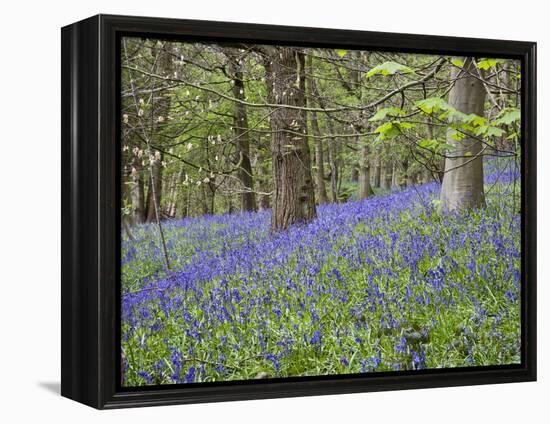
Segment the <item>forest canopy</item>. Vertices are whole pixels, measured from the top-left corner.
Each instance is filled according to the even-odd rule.
[[[152,222],[157,204],[159,219],[274,208],[273,228],[285,228],[293,222],[307,220],[314,216],[316,204],[365,198],[373,194],[432,180],[443,182],[449,173],[449,185],[443,185],[442,201],[450,209],[483,203],[481,163],[482,157],[503,156],[518,158],[520,73],[519,62],[507,59],[458,57],[332,49],[297,48],[255,45],[231,45],[175,42],[130,38],[122,40],[122,131],[125,216],[133,223]],[[456,187],[465,174],[473,183],[470,193],[459,193]]]

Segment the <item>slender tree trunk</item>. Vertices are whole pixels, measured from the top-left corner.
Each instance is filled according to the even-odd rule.
[[[316,216],[314,188],[311,172],[310,154],[307,139],[306,114],[304,110],[279,107],[273,109],[270,120],[272,133],[271,143],[273,176],[272,230],[279,230],[288,228],[292,224],[300,222],[307,222]],[[305,94],[305,65],[304,54],[297,49],[286,47],[268,47],[270,53],[266,59],[268,101],[273,104],[306,107]]]
[[[242,184],[241,203],[241,210],[246,211],[253,211],[256,207],[255,194],[253,190],[254,185],[253,178],[253,173],[250,158],[250,148],[249,135],[248,116],[246,106],[239,102],[233,102],[233,106],[234,122],[233,129],[239,157],[240,164],[238,172],[238,177]],[[232,93],[235,98],[245,102],[245,87],[243,77],[243,73],[242,58],[234,51],[227,49],[226,54],[228,58],[230,72],[233,79]]]
[[[378,152],[377,156],[374,161],[374,165],[372,182],[372,186],[378,188],[380,188],[381,175],[381,162],[380,157]]]
[[[209,214],[209,203],[207,191],[206,186],[205,184],[201,184],[200,187],[200,202],[203,216],[204,215]]]
[[[178,204],[178,198],[179,190],[182,186],[182,184],[184,180],[184,174],[185,176],[184,168],[182,167],[179,172],[175,181],[175,182],[172,193],[171,206],[169,213],[171,217],[176,217]]]
[[[315,153],[315,163],[316,167],[315,172],[315,184],[317,189],[318,201],[320,205],[328,202],[327,194],[324,177],[325,177],[324,165],[323,142],[319,125],[317,112],[314,111],[310,113],[310,121],[314,139]],[[314,104],[311,97],[314,92],[314,82],[311,77],[307,77],[307,83],[308,97],[307,101],[308,105],[313,106]],[[308,74],[312,75],[312,57],[308,55]]]
[[[368,146],[366,144],[361,147],[361,157],[359,169],[359,186],[358,195],[359,199],[364,199],[374,194],[373,193],[370,183],[370,170]]]
[[[339,177],[338,172],[338,168],[336,162],[336,154],[335,150],[336,138],[332,136],[329,141],[328,148],[328,160],[330,172],[330,179],[331,197],[333,203],[339,203],[338,192],[338,181]],[[334,129],[332,122],[329,117],[328,122],[329,130],[331,134],[335,134]]]
[[[459,210],[484,206],[485,202],[483,179],[482,144],[477,139],[467,136],[458,141],[453,138],[449,129],[446,142],[453,147],[445,161],[445,173],[440,196],[443,206],[447,210]],[[457,110],[466,114],[474,113],[479,116],[483,116],[484,112],[485,90],[481,81],[464,72],[460,68],[452,67],[451,78],[456,80],[449,94],[449,104]],[[472,58],[465,58],[463,67],[474,75],[477,71]]]
[[[403,161],[403,165],[405,177],[405,183],[406,187],[410,187],[415,184],[416,180],[417,173],[413,173],[410,166],[409,161],[407,159]]]
[[[147,222],[153,222],[156,218],[160,223],[162,209],[161,205],[162,189],[162,168],[163,154],[159,151],[152,151],[151,146],[148,144],[150,158],[146,158],[151,162],[150,171],[148,198]],[[170,110],[171,100],[168,93],[162,92],[159,99],[155,99],[154,91],[151,95],[151,112],[150,116],[151,122],[151,140],[160,144],[161,142],[158,136],[164,132],[163,123],[166,122]],[[166,75],[171,75],[174,68],[172,57],[173,45],[167,41],[163,46],[162,50],[154,51],[152,55],[161,55],[158,58],[158,69],[161,74]]]
[[[131,200],[133,212],[132,215],[134,224],[137,224],[145,222],[145,205],[144,184],[142,174],[141,165],[140,161],[136,158],[133,163],[131,174],[132,181],[131,190]]]
[[[380,173],[380,179],[381,177],[380,184],[380,188],[384,190],[390,190],[391,188],[393,175],[392,174],[392,167],[391,163],[387,160],[382,160],[381,162]]]
[[[147,198],[147,209],[146,222],[150,223],[156,220],[156,209],[157,207],[160,214],[162,185],[162,156],[159,151],[160,156],[157,154],[155,159],[152,162],[150,167],[152,174],[149,179]],[[158,219],[161,219],[160,215]]]
[[[258,196],[258,210],[262,211],[270,208],[270,197],[267,193],[270,189],[270,182],[271,176],[269,172],[268,166],[263,159],[258,155],[256,162],[258,163],[257,167],[258,171],[258,185],[260,194]]]
[[[391,189],[393,190],[397,190],[401,188],[401,174],[394,160],[392,164],[391,185]]]
[[[352,167],[350,181],[353,183],[358,183],[359,179],[360,163],[358,164],[354,164]],[[372,180],[372,175],[371,177],[371,182]]]

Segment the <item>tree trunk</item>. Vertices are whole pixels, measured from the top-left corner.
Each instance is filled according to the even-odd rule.
[[[131,173],[132,182],[131,191],[131,200],[133,213],[132,214],[134,224],[144,223],[146,218],[145,213],[145,203],[144,184],[141,169],[141,164],[139,160],[135,158],[132,168]]]
[[[359,199],[364,199],[374,194],[371,187],[370,182],[370,170],[368,154],[368,148],[365,144],[361,149],[361,157],[359,169],[359,184],[358,195]]]
[[[233,128],[240,164],[238,172],[238,177],[242,184],[241,203],[241,210],[246,211],[254,211],[256,207],[252,169],[250,158],[250,152],[249,131],[247,110],[245,105],[239,102],[233,102],[233,106],[234,124]],[[232,93],[235,98],[244,101],[245,99],[245,89],[243,77],[243,72],[242,59],[236,53],[227,48],[226,53],[229,60],[229,69],[233,80]]]
[[[453,138],[449,129],[447,135],[447,143],[453,147],[445,161],[445,172],[440,197],[443,207],[447,210],[460,210],[484,206],[485,202],[483,179],[482,144],[475,138],[467,136],[458,141]],[[456,80],[449,94],[449,104],[457,110],[466,114],[473,113],[482,117],[484,113],[485,92],[482,82],[454,66],[451,72],[451,78]],[[465,58],[463,68],[474,74],[477,72],[472,58]]]
[[[160,221],[162,210],[161,206],[162,184],[162,166],[163,156],[160,151],[149,151],[150,158],[145,159],[150,161],[150,171],[148,196],[147,205],[147,222],[153,222],[156,218]],[[163,122],[166,122],[169,114],[171,103],[170,93],[162,92],[159,99],[155,100],[154,91],[151,95],[151,110],[150,114],[151,124],[151,140],[160,145],[161,141],[159,135],[165,131]],[[171,75],[173,71],[173,62],[172,57],[173,45],[168,42],[163,45],[162,50],[153,50],[152,53],[158,60],[158,72],[164,75]],[[152,150],[151,146],[148,143],[148,149]]]
[[[267,193],[270,189],[271,178],[266,161],[262,159],[261,155],[258,153],[256,160],[258,172],[258,186],[260,194],[258,196],[258,210],[262,211],[270,208],[270,197]]]
[[[417,180],[416,175],[417,177],[417,174],[412,172],[409,162],[409,160],[404,160],[403,163],[404,172],[405,176],[405,183],[406,187],[410,187],[415,184]]]
[[[339,202],[338,193],[338,181],[339,177],[338,172],[339,171],[336,162],[336,154],[335,150],[336,138],[332,136],[329,141],[328,148],[328,160],[330,172],[329,174],[330,178],[330,183],[332,202],[337,203]],[[334,127],[329,117],[328,122],[329,130],[331,134],[335,134]]]
[[[353,183],[358,183],[359,179],[360,164],[356,165],[355,163],[352,168],[351,173],[350,181]]]
[[[374,162],[375,162],[373,171],[372,186],[378,188],[380,187],[381,177],[381,162],[379,154],[378,154]]]
[[[386,160],[382,160],[381,162],[380,171],[380,188],[384,190],[389,190],[391,189],[392,179],[392,166],[390,162]]]
[[[324,178],[325,174],[324,167],[323,143],[319,126],[317,112],[314,111],[310,113],[310,121],[314,139],[315,153],[315,163],[316,167],[315,172],[315,184],[317,189],[318,201],[320,205],[328,202],[328,198]],[[313,107],[314,103],[310,97],[314,92],[314,82],[310,76],[307,80],[308,99],[307,104]],[[308,56],[308,64],[309,74],[312,75],[312,57]]]
[[[161,213],[161,201],[162,179],[162,155],[159,153],[151,163],[150,168],[152,174],[149,178],[147,198],[147,209],[146,222],[150,223],[156,220],[156,207],[158,207],[158,212]],[[158,219],[161,219],[160,215]]]
[[[306,115],[304,109],[296,109],[281,107],[273,109],[270,120],[272,133],[271,144],[273,175],[273,183],[272,230],[279,230],[288,228],[292,224],[300,222],[307,222],[316,216],[314,188],[311,172],[310,154],[307,138]],[[265,65],[267,73],[267,81],[268,101],[273,104],[300,107],[306,107],[305,90],[305,64],[304,55],[299,50],[287,47],[268,47],[270,53],[266,58]]]
[[[200,187],[200,203],[202,212],[202,216],[203,215],[209,214],[209,201],[206,186],[206,184],[201,184]]]
[[[392,165],[391,184],[391,189],[393,190],[397,190],[401,188],[401,177],[400,172],[394,160]]]

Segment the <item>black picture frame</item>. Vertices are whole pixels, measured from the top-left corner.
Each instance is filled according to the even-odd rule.
[[[98,15],[62,28],[62,141],[62,324],[61,391],[62,395],[98,409],[158,405],[315,395],[387,390],[536,381],[536,43],[530,42],[464,38],[218,22],[105,15]],[[522,158],[521,165],[522,223],[522,361],[520,365],[432,370],[248,381],[129,389],[120,387],[119,327],[120,199],[119,96],[120,36],[134,36],[207,41],[232,41],[269,44],[286,44],[335,48],[447,54],[513,58],[521,61],[522,95],[521,102]]]

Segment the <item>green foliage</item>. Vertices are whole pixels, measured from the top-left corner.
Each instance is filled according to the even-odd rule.
[[[454,147],[445,142],[435,139],[422,139],[418,144],[419,147],[425,149],[429,150],[435,153],[441,153]]]
[[[463,67],[465,62],[464,61],[464,60],[458,58],[455,58],[451,59],[451,63],[455,66],[458,67]]]
[[[379,74],[383,76],[393,75],[396,74],[401,74],[412,73],[415,71],[407,66],[392,61],[388,61],[378,65],[373,68],[366,74],[366,78],[369,78],[375,75]]]
[[[521,117],[521,113],[519,108],[504,108],[497,116],[495,120],[491,123],[494,125],[509,125],[515,122],[520,121]]]
[[[489,125],[483,125],[475,129],[475,134],[480,136],[491,137],[501,137],[505,132],[503,129]]]
[[[343,58],[348,52],[348,50],[344,49],[335,49],[335,51],[338,55],[339,57]]]
[[[448,133],[453,140],[459,141],[463,139],[466,135],[462,132],[454,128],[449,128]]]
[[[415,105],[416,107],[425,113],[430,114],[441,111],[446,111],[451,108],[449,104],[441,97],[431,97],[416,102]]]
[[[416,124],[405,122],[393,121],[389,121],[377,127],[374,131],[375,133],[379,134],[379,139],[382,140],[391,139],[396,137],[402,134],[404,130],[413,128]]]
[[[372,122],[383,120],[387,118],[388,117],[393,118],[406,115],[406,112],[400,108],[396,107],[389,107],[387,108],[382,108],[377,111],[374,116],[373,116],[368,120]]]
[[[487,58],[477,62],[476,64],[477,68],[481,69],[482,70],[487,70],[496,67],[497,64],[504,63],[504,60],[502,59]]]

